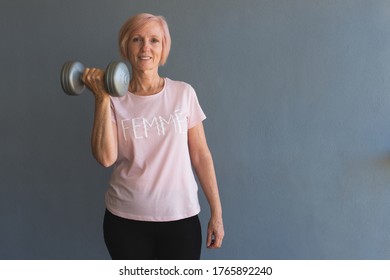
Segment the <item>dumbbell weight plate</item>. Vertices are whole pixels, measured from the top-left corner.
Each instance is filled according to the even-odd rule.
[[[111,62],[107,67],[105,74],[105,86],[106,84],[107,89],[111,96],[118,97],[124,96],[128,91],[129,81],[129,71],[125,63],[121,62]]]
[[[85,86],[81,79],[82,75],[84,71],[84,67],[82,63],[73,61],[69,61],[64,64],[61,71],[61,85],[65,93],[72,96],[76,96],[81,94],[85,87]]]

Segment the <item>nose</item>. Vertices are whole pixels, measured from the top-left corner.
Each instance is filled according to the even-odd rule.
[[[141,50],[145,51],[149,49],[150,45],[150,44],[147,40],[143,40],[141,48]]]

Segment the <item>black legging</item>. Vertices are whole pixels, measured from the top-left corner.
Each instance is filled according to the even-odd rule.
[[[202,238],[201,233],[201,226],[197,215],[192,217],[176,221],[164,222],[152,222],[131,220],[119,217],[106,210],[104,220],[104,237],[107,248],[112,259],[117,260],[148,260],[152,259],[175,260],[187,260],[200,259]]]

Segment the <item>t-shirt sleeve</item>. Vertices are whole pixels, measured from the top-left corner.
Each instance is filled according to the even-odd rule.
[[[189,106],[189,110],[188,127],[189,129],[195,126],[203,121],[206,117],[199,103],[195,90],[191,87],[190,86]]]

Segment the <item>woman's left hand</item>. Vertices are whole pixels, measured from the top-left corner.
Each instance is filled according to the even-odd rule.
[[[214,249],[222,247],[222,243],[224,235],[224,229],[223,224],[222,217],[211,217],[211,218],[208,224],[207,236],[207,240],[206,242],[207,248]]]

